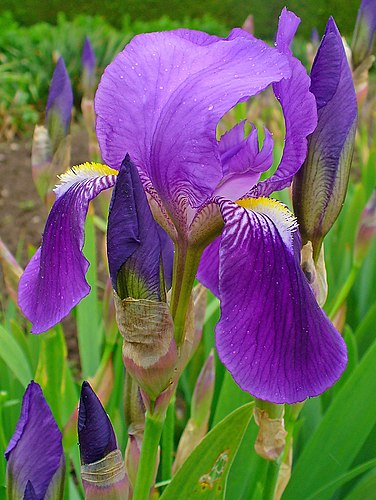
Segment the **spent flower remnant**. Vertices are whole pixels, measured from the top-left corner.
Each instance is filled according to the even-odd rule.
[[[7,489],[9,498],[52,499],[58,499],[63,498],[65,471],[65,461],[62,443],[62,435],[56,423],[39,385],[32,381],[28,386],[23,397],[21,414],[14,433],[5,452],[5,457],[8,461],[7,468]]]
[[[77,167],[65,174],[56,190],[57,200],[48,219],[41,246],[27,268],[20,282],[19,302],[25,314],[33,323],[33,333],[41,333],[64,317],[90,290],[85,278],[88,264],[82,253],[84,221],[89,201],[101,191],[125,180],[120,171],[136,166],[154,218],[175,244],[174,269],[172,279],[171,312],[178,351],[184,340],[186,319],[195,275],[218,296],[221,302],[221,317],[216,328],[216,343],[219,355],[239,385],[257,397],[278,403],[293,403],[321,393],[338,379],[346,364],[346,350],[343,340],[318,305],[299,265],[300,240],[295,219],[285,206],[267,197],[273,192],[287,187],[306,158],[308,136],[314,131],[317,121],[315,98],[309,90],[310,80],[301,63],[293,56],[289,47],[300,20],[294,14],[284,9],[280,19],[275,47],[271,47],[241,29],[233,29],[226,40],[197,31],[181,30],[136,36],[105,70],[96,95],[97,133],[103,157],[110,167],[94,164]],[[216,126],[223,115],[237,104],[264,90],[271,84],[284,114],[286,132],[284,153],[277,170],[269,179],[259,182],[260,174],[271,166],[273,145],[271,134],[266,130],[264,144],[260,151],[256,129],[244,138],[244,123],[239,124],[216,141]],[[130,243],[122,239],[117,255],[114,244],[108,247],[110,266],[115,254],[118,264],[125,262],[142,242],[140,229]],[[123,218],[129,219],[130,206],[124,201]],[[160,247],[161,239],[155,238],[155,245]]]

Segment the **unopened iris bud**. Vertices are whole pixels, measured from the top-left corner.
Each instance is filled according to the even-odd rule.
[[[123,338],[123,356],[125,367],[152,401],[169,385],[177,361],[177,350],[174,338],[174,326],[166,299],[166,291],[171,285],[173,252],[172,241],[154,219],[136,167],[127,155],[122,164],[113,193],[109,214],[107,238],[108,243],[107,247],[110,272],[113,286],[117,322]]]
[[[33,138],[31,159],[33,180],[39,195],[49,206],[53,200],[47,200],[48,195],[54,195],[51,192],[56,183],[56,175],[66,171],[70,164],[70,147],[69,128],[73,103],[73,95],[71,86],[63,58],[59,58],[51,81],[46,110],[46,120],[45,125],[35,127]]]
[[[330,18],[312,67],[310,91],[315,95],[318,112],[318,125],[309,138],[307,159],[294,178],[293,187],[293,204],[304,246],[310,240],[313,247],[313,260],[317,262],[323,240],[337,218],[342,208],[346,193],[351,165],[357,120],[357,105],[351,72],[347,61],[340,34],[333,19]]]
[[[352,46],[351,46],[353,66],[355,69],[366,60],[366,58],[373,54],[373,50],[375,38],[376,24],[376,4],[374,0],[362,0],[358,13],[357,19],[352,40]]]
[[[376,190],[375,188],[361,216],[360,223],[357,236],[355,243],[354,256],[355,262],[361,264],[366,255],[371,244],[376,234]]]
[[[191,415],[182,435],[179,444],[173,468],[174,472],[178,470],[185,460],[204,437],[208,429],[208,425],[213,395],[214,391],[215,374],[214,354],[212,350],[209,356],[203,367],[197,380],[192,399],[191,410]]]
[[[352,39],[351,54],[351,60],[353,72],[353,78],[358,101],[359,105],[365,101],[368,91],[369,70],[370,70],[374,61],[374,57],[373,52],[374,48],[376,24],[376,4],[374,0],[362,0],[358,13],[357,19]]]
[[[63,58],[61,56],[58,61],[51,81],[46,110],[46,124],[51,142],[53,154],[55,153],[61,142],[68,134],[73,103],[73,94],[70,81]]]
[[[81,461],[81,473],[86,499],[106,499],[113,500],[128,499],[129,484],[121,452],[118,448],[115,434],[110,420],[98,398],[88,383],[84,382],[82,386],[78,418],[78,432]]]
[[[32,381],[28,386],[23,397],[21,413],[15,432],[5,452],[5,457],[8,462],[7,467],[7,498],[16,499],[62,499],[64,491],[65,467],[65,462],[62,444],[62,435],[56,423],[39,385]]]
[[[82,54],[82,83],[83,93],[85,97],[89,99],[93,99],[96,85],[96,57],[92,46],[89,38],[85,37]]]

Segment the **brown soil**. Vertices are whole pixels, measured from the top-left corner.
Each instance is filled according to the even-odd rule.
[[[14,255],[18,256],[17,260],[23,268],[28,263],[28,246],[38,247],[40,243],[45,221],[47,216],[47,212],[35,189],[31,173],[31,139],[24,139],[7,143],[0,143],[0,237]],[[86,132],[78,129],[73,129],[72,140],[72,166],[88,160],[88,153]],[[77,366],[79,362],[74,320],[67,318],[63,323],[64,330],[67,338],[68,356]],[[0,303],[4,299],[3,286],[3,280],[0,267]]]

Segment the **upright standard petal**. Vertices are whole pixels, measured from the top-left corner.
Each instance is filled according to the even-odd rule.
[[[265,171],[271,167],[273,160],[273,141],[271,133],[265,128],[265,137],[262,149],[260,151],[258,140],[258,130],[254,127],[250,134],[244,139],[244,133],[245,121],[243,121],[222,136],[219,142],[219,150],[221,157],[223,176],[222,180],[216,188],[213,196],[220,196],[234,201],[245,195],[257,182],[261,172]]]
[[[137,299],[161,300],[165,295],[165,284],[168,289],[172,283],[173,244],[170,238],[154,219],[136,167],[127,155],[122,164],[113,193],[109,214],[107,237],[107,246],[109,266],[113,287],[117,292],[120,298],[132,297]],[[164,282],[161,282],[161,269],[163,269]]]
[[[300,232],[304,243],[312,241],[315,261],[318,256],[323,238],[331,228],[340,213],[345,198],[349,176],[353,152],[357,120],[357,102],[350,68],[348,63],[340,34],[332,17],[328,22],[324,36],[317,53],[311,72],[311,90],[316,98],[318,114],[318,126],[309,139],[308,156],[303,166],[295,176],[293,186],[293,194],[294,210],[298,219]]]
[[[117,440],[110,420],[101,403],[88,382],[84,381],[82,385],[80,400],[78,419],[78,432],[81,460],[82,464],[90,464],[98,461],[102,459],[111,452],[117,449]]]
[[[51,81],[46,108],[46,125],[48,129],[49,135],[52,142],[53,151],[55,151],[62,138],[68,134],[73,103],[73,93],[68,73],[63,59],[61,56],[58,61]]]
[[[265,196],[289,186],[295,174],[304,162],[307,152],[307,136],[314,131],[317,123],[317,115],[315,99],[309,88],[310,80],[303,65],[291,55],[290,45],[300,21],[298,17],[284,8],[281,14],[276,39],[276,45],[278,49],[289,57],[291,72],[291,77],[274,84],[273,88],[277,99],[281,105],[285,122],[285,144],[282,158],[276,172],[270,178],[263,181],[252,191],[252,196]]]
[[[62,437],[40,387],[37,383],[31,382],[24,393],[20,418],[17,424],[15,432],[5,452],[5,457],[8,461],[7,470],[7,485],[9,498],[33,498],[32,493],[37,499],[47,498],[47,492],[56,477],[61,478],[61,470],[64,466],[64,454],[62,444]]]
[[[42,244],[26,268],[20,280],[18,291],[19,306],[24,314],[33,324],[32,333],[41,333],[49,329],[67,315],[76,304],[89,293],[90,288],[85,278],[89,263],[82,253],[84,238],[84,225],[89,203],[96,196],[103,190],[113,186],[118,172],[104,165],[87,163],[78,167],[74,167],[61,177],[62,184],[55,189],[57,198],[48,217],[42,239]]]
[[[293,215],[279,202],[265,198],[240,200],[241,207],[225,200],[219,201],[225,223],[219,253],[219,292],[221,304],[221,317],[216,328],[216,343],[219,356],[240,387],[258,398],[275,403],[287,403],[292,404],[322,393],[337,380],[345,368],[347,359],[345,343],[317,303],[299,264],[300,243]]]
[[[175,32],[153,33],[136,36],[106,69],[97,91],[95,102],[97,117],[97,134],[104,159],[118,169],[127,152],[142,174],[149,178],[175,223],[188,201],[194,208],[201,205],[212,193],[223,176],[215,133],[216,126],[220,118],[237,103],[265,89],[269,84],[290,76],[288,57],[239,29],[224,40],[185,30]]]

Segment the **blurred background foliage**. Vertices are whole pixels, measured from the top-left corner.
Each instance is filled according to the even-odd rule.
[[[240,26],[249,14],[253,14],[256,27],[256,35],[265,38],[272,38],[280,11],[285,5],[306,20],[305,25],[300,28],[300,35],[309,36],[312,28],[316,27],[321,34],[329,16],[333,15],[344,34],[352,33],[354,22],[359,4],[358,0],[318,0],[314,2],[305,0],[270,0],[266,1],[258,0],[207,0],[203,2],[199,0],[192,0],[185,2],[178,0],[129,0],[105,2],[98,0],[85,1],[67,0],[51,0],[47,2],[38,2],[34,0],[25,0],[21,2],[14,0],[1,0],[0,11],[11,11],[17,21],[25,25],[29,25],[42,21],[53,23],[57,22],[59,12],[64,12],[69,20],[80,14],[102,16],[106,21],[119,29],[123,27],[123,19],[126,14],[132,22],[138,20],[151,21],[167,15],[178,21],[182,21],[186,18],[200,18],[208,14],[228,27]]]

